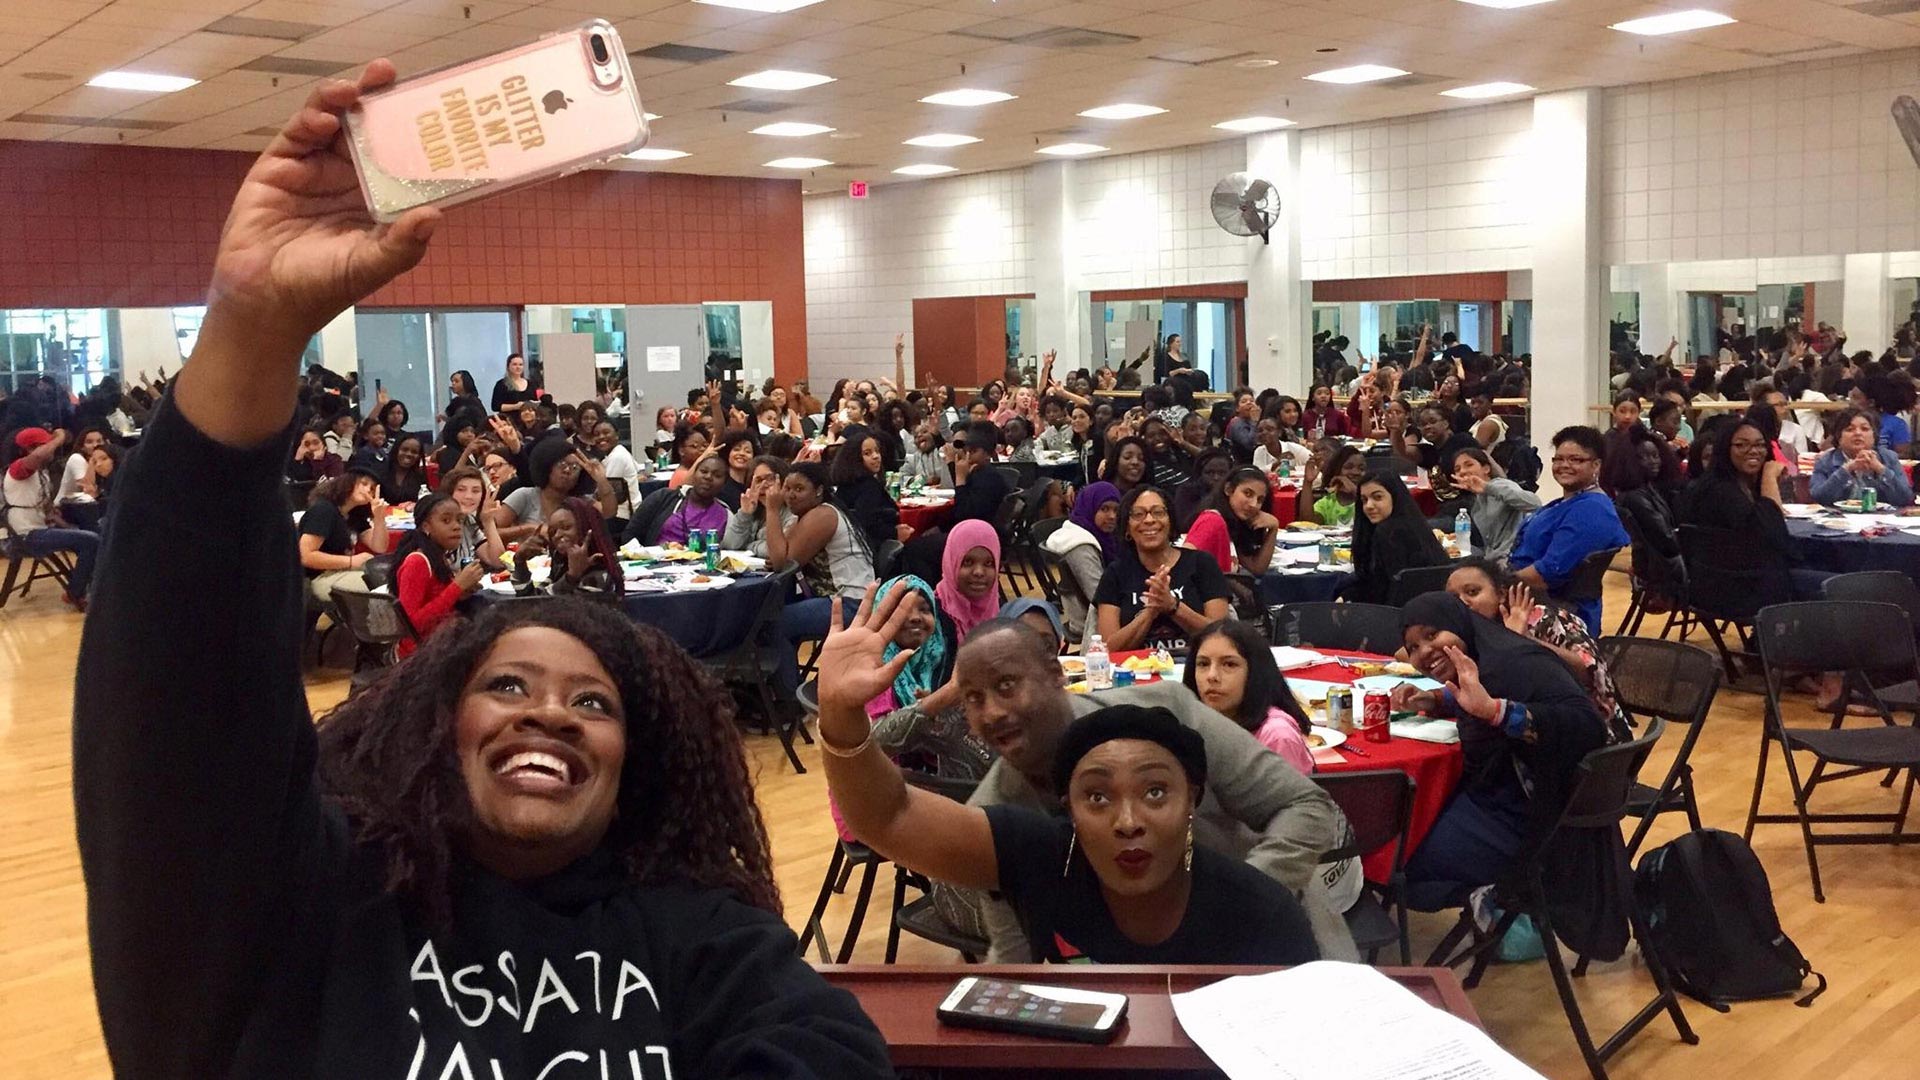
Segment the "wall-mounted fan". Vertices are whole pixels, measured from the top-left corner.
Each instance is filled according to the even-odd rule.
[[[1278,193],[1272,184],[1243,172],[1227,175],[1217,183],[1211,195],[1210,206],[1216,222],[1226,231],[1237,236],[1259,236],[1268,243],[1270,231],[1277,221],[1281,205]]]

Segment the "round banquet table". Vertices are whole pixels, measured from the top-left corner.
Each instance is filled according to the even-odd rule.
[[[1807,568],[1834,573],[1892,570],[1905,573],[1920,582],[1920,537],[1900,531],[1873,537],[1821,528],[1812,521],[1788,519],[1786,524],[1796,549]],[[1920,527],[1920,519],[1913,519],[1915,525]]]
[[[951,519],[954,503],[950,498],[930,506],[900,504],[898,508],[900,524],[910,526],[916,535],[923,534],[932,528],[944,526]]]
[[[1268,606],[1291,603],[1330,601],[1336,599],[1339,589],[1353,576],[1348,570],[1326,571],[1316,569],[1305,573],[1292,573],[1270,570],[1261,576],[1259,582],[1261,599]]]
[[[660,630],[696,658],[714,658],[742,643],[776,578],[775,574],[742,574],[725,588],[662,592],[625,592],[619,606],[634,621]],[[486,588],[474,594],[474,599],[495,602],[517,600],[513,594]],[[627,581],[629,591],[635,583]]]
[[[636,505],[643,498],[667,487],[669,479],[666,475],[655,478],[638,480],[635,486],[633,500]]]
[[[1406,850],[1409,858],[1436,822],[1464,773],[1464,757],[1460,745],[1431,743],[1413,739],[1397,738],[1384,743],[1364,742],[1353,736],[1348,743],[1358,752],[1347,752],[1346,746],[1318,752],[1315,757],[1317,773],[1339,773],[1391,768],[1406,772],[1416,784]],[[1352,670],[1335,662],[1292,670],[1285,674],[1290,678],[1349,684],[1356,678]],[[1386,882],[1391,868],[1391,850],[1389,846],[1363,856],[1363,867],[1369,880]],[[1346,656],[1380,660],[1391,658],[1356,653],[1340,653]]]

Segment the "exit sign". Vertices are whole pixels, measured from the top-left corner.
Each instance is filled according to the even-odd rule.
[[[848,193],[851,198],[858,199],[864,199],[868,197],[868,182],[860,180],[849,181]]]

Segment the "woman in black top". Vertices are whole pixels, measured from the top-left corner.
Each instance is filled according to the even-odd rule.
[[[1121,502],[1118,515],[1123,542],[1121,555],[1109,564],[1092,599],[1096,612],[1096,627],[1112,651],[1160,647],[1184,650],[1189,635],[1228,615],[1230,606],[1228,582],[1211,555],[1174,546],[1170,507],[1164,494],[1156,488],[1143,486],[1128,492]]]
[[[1173,505],[1176,534],[1184,534],[1191,526],[1195,517],[1219,493],[1235,466],[1231,453],[1224,448],[1216,447],[1204,451],[1196,458],[1192,476],[1173,491]]]
[[[302,605],[294,583],[293,534],[278,497],[299,347],[329,319],[418,260],[440,212],[420,207],[381,229],[341,200],[355,184],[338,117],[357,97],[352,83],[325,83],[245,179],[216,257],[209,310],[191,360],[148,426],[120,491],[129,505],[102,560],[101,618],[81,649],[88,678],[75,692],[75,799],[99,1012],[113,1071],[126,1076],[530,1076],[563,1062],[614,1061],[621,1075],[891,1077],[886,1050],[854,1000],[805,967],[780,916],[767,842],[725,693],[664,636],[616,611],[559,600],[503,604],[433,635],[416,654],[313,726],[299,672]],[[216,518],[232,544],[178,543]],[[392,65],[379,61],[364,87],[392,80]]]
[[[956,886],[999,892],[1012,907],[1043,961],[1152,964],[1295,964],[1317,959],[1319,952],[1300,904],[1288,890],[1246,864],[1192,843],[1192,819],[1207,780],[1205,741],[1165,708],[1112,705],[1072,721],[1061,736],[1052,772],[1067,815],[1060,818],[1015,805],[970,806],[906,785],[897,767],[877,748],[864,705],[889,687],[913,654],[910,649],[885,660],[885,650],[911,612],[897,589],[874,610],[872,589],[851,624],[842,630],[836,618],[820,657],[821,734],[830,789],[849,828],[878,852]],[[1010,620],[990,624],[1033,637],[1034,649],[1044,650],[1041,635]]]
[[[383,467],[388,455],[389,431],[377,417],[368,417],[360,423],[355,436],[356,447],[349,463]]]
[[[451,413],[443,428],[438,447],[434,452],[440,475],[445,476],[463,465],[479,466],[484,459],[485,442],[477,453],[472,445],[484,429],[482,420],[474,415],[463,410]]]
[[[526,376],[526,363],[523,355],[515,352],[506,359],[506,373],[493,387],[491,395],[491,411],[497,413],[504,411],[511,405],[524,401],[534,400],[537,396]]]
[[[1734,532],[1748,545],[1755,564],[1768,570],[1766,581],[1779,583],[1787,594],[1771,598],[1778,601],[1822,599],[1823,584],[1829,574],[1792,565],[1798,561],[1782,512],[1782,465],[1772,457],[1768,437],[1759,427],[1744,418],[1721,427],[1714,441],[1710,468],[1689,492],[1682,523]]]
[[[1360,484],[1352,539],[1353,579],[1341,589],[1340,596],[1352,602],[1386,604],[1390,598],[1393,575],[1404,569],[1443,565],[1449,560],[1445,550],[1403,482],[1394,473],[1379,471],[1371,473]]]
[[[885,438],[866,428],[856,425],[846,429],[845,440],[838,449],[828,473],[834,492],[833,501],[841,507],[866,537],[870,550],[877,552],[886,541],[898,539],[899,515],[897,505],[887,491],[883,478],[892,466]]]
[[[1139,437],[1130,435],[1111,441],[1102,471],[1102,479],[1113,484],[1123,495],[1135,488],[1149,482],[1152,453],[1147,443]]]
[[[487,411],[486,406],[480,397],[471,373],[464,368],[451,373],[449,385],[450,396],[445,412],[449,418],[460,412],[465,412],[478,416],[484,416]]]
[[[749,484],[753,461],[759,452],[755,436],[746,430],[736,429],[729,432],[721,442],[718,455],[727,465],[727,475],[720,492],[720,501],[726,504],[730,511],[739,511],[741,497]]]
[[[410,412],[405,404],[398,400],[388,400],[379,406],[375,415],[385,427],[390,442],[397,439],[409,430]]]
[[[1192,453],[1177,441],[1171,429],[1161,420],[1150,418],[1140,425],[1140,435],[1151,450],[1150,461],[1151,481],[1153,485],[1168,491],[1175,490],[1190,478],[1196,466]]]
[[[403,434],[393,445],[381,486],[381,497],[390,504],[398,506],[410,505],[418,499],[422,489],[427,487],[424,465],[424,451],[423,440],[415,434]]]

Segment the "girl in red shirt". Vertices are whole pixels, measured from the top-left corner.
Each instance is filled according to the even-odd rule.
[[[450,497],[435,493],[422,497],[415,506],[415,528],[401,545],[394,577],[394,592],[417,637],[400,641],[395,652],[402,660],[414,652],[418,644],[454,615],[456,604],[481,586],[487,567],[475,560],[455,572],[450,563],[463,538],[462,510]]]

